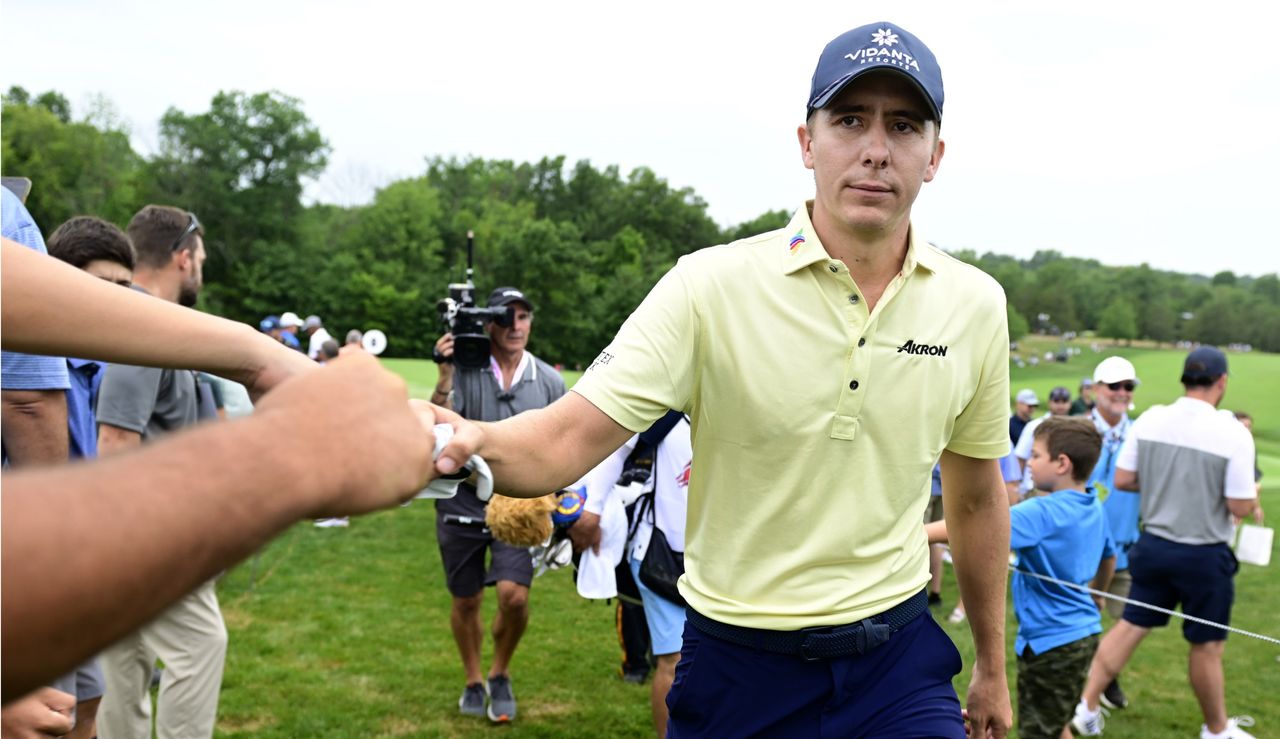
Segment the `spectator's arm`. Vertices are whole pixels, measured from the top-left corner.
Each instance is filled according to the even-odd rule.
[[[1260,524],[1264,518],[1259,498],[1242,499],[1237,498],[1226,498],[1227,505],[1230,512],[1238,522],[1244,518],[1248,517],[1252,517]]]
[[[141,435],[134,431],[103,423],[98,425],[98,454],[103,457],[129,450],[138,447],[141,443]]]
[[[1090,582],[1089,587],[1096,591],[1107,592],[1109,588],[1115,572],[1116,557],[1112,555],[1101,560],[1097,571],[1094,578]],[[1093,595],[1093,599],[1095,603],[1100,610],[1104,607],[1104,600],[1101,596]]]
[[[234,423],[210,424],[176,433],[135,450],[87,463],[5,473],[0,504],[0,556],[5,566],[0,585],[0,647],[3,702],[19,697],[70,669],[142,624],[196,586],[260,547],[272,536],[300,519],[361,513],[397,504],[420,490],[431,478],[434,416],[427,404],[412,405],[402,379],[382,369],[371,355],[355,355],[283,383],[262,399],[254,414]],[[275,448],[284,437],[297,454],[268,455],[261,450]]]
[[[0,390],[0,431],[11,465],[16,467],[38,464],[55,464],[67,461],[69,452],[66,390]]]
[[[292,375],[315,369],[315,363],[247,325],[212,316],[100,280],[56,259],[39,254],[5,238],[0,269],[0,291],[4,296],[2,341],[4,349],[41,354],[70,355],[131,365],[204,370],[247,385],[255,398]]]
[[[1139,491],[1139,482],[1137,470],[1126,470],[1117,466],[1115,474],[1115,487],[1118,489],[1133,492]]]
[[[948,543],[948,535],[945,520],[925,524],[924,528],[927,538],[929,544]]]

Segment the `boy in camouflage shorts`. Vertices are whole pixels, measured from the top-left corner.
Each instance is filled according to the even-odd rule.
[[[1115,556],[1105,516],[1093,490],[1084,486],[1100,454],[1101,437],[1090,421],[1076,417],[1047,417],[1036,430],[1028,467],[1038,490],[1050,493],[1023,501],[1011,509],[1011,547],[1018,555],[1018,567],[1012,583],[1015,612],[1019,624],[1015,645],[1017,657],[1018,733],[1024,739],[1060,737],[1072,716],[1101,632],[1100,604],[1083,591],[1035,576],[1040,575],[1104,591],[1114,570]],[[925,526],[931,543],[946,540],[945,521]]]

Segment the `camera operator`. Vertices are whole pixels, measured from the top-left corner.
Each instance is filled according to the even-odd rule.
[[[466,675],[466,686],[458,703],[462,714],[478,716],[487,714],[492,722],[513,720],[517,711],[509,674],[510,662],[528,621],[528,594],[534,571],[529,550],[495,540],[485,526],[485,507],[470,484],[462,483],[455,498],[436,500],[438,539],[448,587],[452,595],[451,625]],[[470,368],[454,361],[454,334],[448,332],[435,343],[440,377],[431,399],[470,420],[499,421],[531,409],[546,407],[567,392],[563,378],[549,365],[526,351],[533,318],[533,306],[520,290],[508,287],[496,289],[488,298],[488,309],[505,308],[508,316],[484,323],[489,342],[488,365]],[[496,585],[499,606],[492,628],[494,640],[493,662],[485,680],[480,663],[484,628],[480,617],[485,585]],[[486,549],[491,552],[488,570],[485,566]]]

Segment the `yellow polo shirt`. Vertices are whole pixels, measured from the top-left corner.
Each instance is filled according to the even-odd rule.
[[[781,630],[849,623],[888,609],[919,591],[928,580],[927,544],[921,525],[933,466],[944,449],[978,459],[1007,455],[1008,339],[1004,293],[995,280],[911,235],[904,266],[870,314],[845,265],[827,254],[810,223],[809,205],[800,209],[785,229],[686,255],[663,277],[573,389],[629,430],[642,431],[669,408],[687,411],[692,419],[694,460],[689,490],[684,574],[679,589],[693,609],[713,619],[742,626]]]

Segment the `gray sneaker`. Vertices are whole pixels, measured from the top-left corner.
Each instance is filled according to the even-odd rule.
[[[487,713],[490,720],[496,723],[508,722],[514,719],[517,711],[515,698],[512,690],[510,678],[506,676],[495,676],[488,679],[488,689],[490,701]]]
[[[486,687],[482,684],[478,683],[466,686],[462,695],[459,700],[459,710],[464,715],[479,717],[485,716],[486,704]]]

